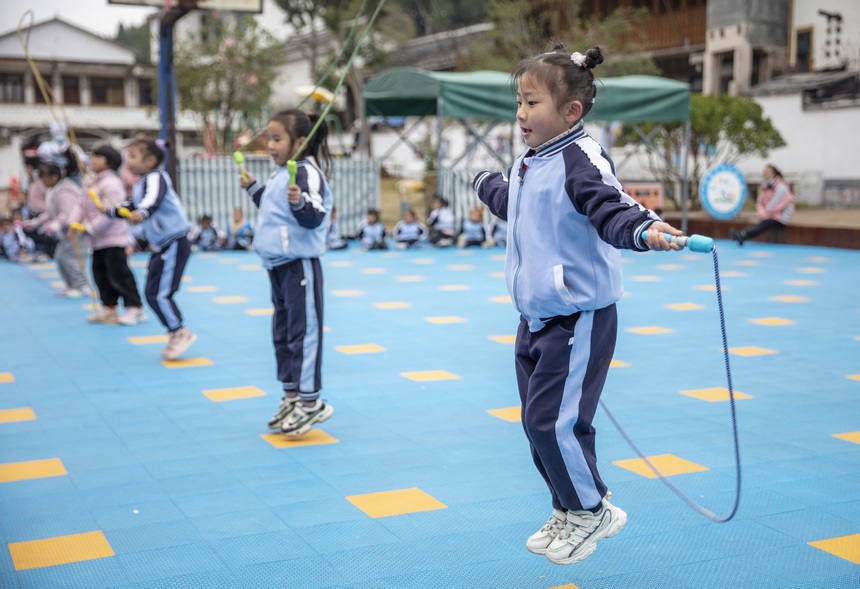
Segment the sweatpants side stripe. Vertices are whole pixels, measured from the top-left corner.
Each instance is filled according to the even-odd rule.
[[[162,272],[160,277],[157,298],[158,306],[167,323],[168,329],[175,330],[180,326],[180,320],[169,298],[171,292],[173,287],[173,280],[177,262],[178,246],[178,241],[174,241],[161,255],[163,263]]]
[[[320,327],[318,323],[315,295],[315,276],[312,261],[307,259],[301,259],[305,281],[305,318],[306,328],[303,343],[303,352],[299,391],[316,391],[315,379]]]

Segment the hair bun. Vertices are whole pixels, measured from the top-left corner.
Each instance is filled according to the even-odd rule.
[[[596,46],[589,49],[586,53],[584,64],[587,69],[593,69],[604,61],[600,48]]]

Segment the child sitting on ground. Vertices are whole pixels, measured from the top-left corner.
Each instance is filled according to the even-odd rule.
[[[374,209],[368,209],[366,220],[360,223],[356,237],[364,250],[384,250],[388,249],[386,238],[388,231],[380,221],[380,214],[378,210]]]
[[[486,240],[487,233],[483,221],[483,210],[481,206],[476,206],[470,211],[469,218],[463,220],[461,233],[458,238],[458,247],[481,247]]]
[[[235,207],[233,211],[233,222],[228,226],[227,243],[227,248],[234,250],[250,250],[253,240],[253,228],[249,222],[245,220],[243,210],[239,207]]]
[[[198,226],[189,233],[188,239],[196,249],[204,251],[213,251],[220,250],[224,244],[226,240],[222,233],[213,223],[210,215],[204,214],[198,219]]]
[[[402,218],[396,225],[393,233],[398,249],[416,248],[420,248],[420,242],[427,237],[427,228],[421,223],[417,221],[415,213],[412,209],[405,209],[402,214]]]
[[[454,241],[454,217],[449,207],[448,201],[437,195],[434,198],[431,204],[431,212],[427,219],[427,225],[430,230],[429,240],[435,247],[447,247],[453,245]]]

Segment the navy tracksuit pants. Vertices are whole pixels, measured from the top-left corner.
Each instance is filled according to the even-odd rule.
[[[539,332],[530,332],[526,321],[521,318],[516,341],[516,374],[522,406],[522,421],[535,464],[549,487],[554,508],[564,510],[591,510],[599,505],[607,490],[598,472],[595,448],[595,430],[592,424],[614,351],[617,331],[617,314],[615,304],[596,311],[583,311],[568,317],[554,318]]]
[[[298,391],[302,399],[309,401],[317,399],[321,388],[322,331],[323,323],[323,280],[321,266],[318,258],[294,260],[269,270],[271,286],[271,296],[274,307],[272,330],[277,367],[277,375],[285,391]]]
[[[162,324],[171,332],[175,331],[181,328],[183,324],[183,317],[173,298],[174,294],[179,290],[183,273],[190,256],[191,248],[190,243],[186,237],[181,237],[162,250],[151,254],[148,266],[148,272],[145,287],[145,296],[148,303]]]

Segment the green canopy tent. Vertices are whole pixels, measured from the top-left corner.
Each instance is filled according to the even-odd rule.
[[[365,83],[362,92],[365,117],[418,117],[433,116],[437,117],[437,145],[441,145],[445,118],[460,120],[477,141],[452,163],[452,168],[480,143],[505,166],[509,165],[484,139],[496,123],[515,123],[516,103],[514,87],[510,73],[494,71],[455,72],[434,72],[413,68],[394,68],[382,72]],[[685,83],[653,76],[625,76],[614,78],[597,78],[597,101],[586,119],[590,121],[618,121],[632,124],[649,148],[654,148],[649,136],[642,132],[637,124],[647,122],[686,122],[685,145],[689,145],[690,129],[690,86]],[[682,157],[683,203],[686,210],[687,177],[686,157]],[[481,134],[469,120],[491,121],[492,125]],[[400,140],[410,144],[408,137],[409,128],[400,133]],[[387,157],[397,144],[382,157]],[[683,222],[686,226],[686,211]]]

